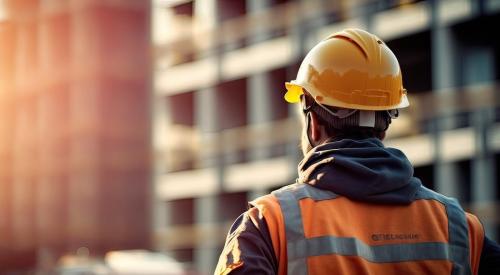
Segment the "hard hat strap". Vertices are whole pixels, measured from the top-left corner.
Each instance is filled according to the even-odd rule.
[[[334,113],[334,111],[327,107],[322,104],[316,102],[317,106],[318,105],[331,115],[336,117],[340,119],[344,119],[354,114],[360,110],[354,109],[337,109]]]
[[[399,110],[397,109],[393,109],[391,110],[387,110],[387,112],[389,116],[391,119],[395,119],[399,117]]]
[[[324,105],[314,101],[311,105],[316,104],[328,113],[333,116],[340,119],[346,119],[351,116],[359,112],[359,121],[358,126],[363,127],[370,127],[375,128],[377,119],[376,111],[367,110],[349,109],[338,109],[334,111]],[[393,109],[391,110],[386,110],[387,114],[389,121],[388,121],[384,130],[386,130],[389,124],[391,119],[396,119],[399,115],[399,109]]]
[[[309,135],[310,126],[311,114],[311,109],[315,103],[314,100],[308,106],[307,97],[307,96],[303,94],[300,97],[301,104],[302,108],[302,111],[305,117],[306,129],[306,135],[308,143],[311,148],[314,148]]]
[[[314,148],[314,146],[311,141],[310,135],[309,134],[310,126],[311,114],[309,109],[305,114],[306,124],[306,134],[308,143],[311,148]]]
[[[305,95],[307,94],[302,94],[300,97],[301,107],[302,105],[302,110],[305,116],[308,113],[316,102],[309,96]]]
[[[373,128],[379,131],[386,131],[392,119],[398,118],[399,112],[397,109],[382,111],[352,109],[340,108],[331,108],[316,101],[310,96],[307,94],[303,94],[300,98],[303,113],[305,117],[307,130],[309,132],[310,117],[309,116],[310,111],[315,111],[324,121],[329,121],[333,128],[340,130],[352,127],[364,127]],[[333,117],[330,121],[325,115],[327,114]],[[317,112],[321,110],[325,112]],[[316,104],[319,108],[315,107]]]

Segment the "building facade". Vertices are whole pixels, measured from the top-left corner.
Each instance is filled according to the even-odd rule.
[[[150,3],[133,1],[71,1],[7,0],[0,3],[0,274],[31,274],[34,269],[50,272],[62,255],[73,254],[82,247],[93,256],[101,256],[109,250],[136,248],[151,248],[151,168],[151,122]]]
[[[500,39],[492,31],[500,22],[500,4],[494,0],[474,0],[386,1],[364,0],[351,1],[221,0],[165,1],[153,1],[154,88],[153,129],[155,205],[153,210],[155,248],[173,254],[178,260],[190,263],[201,273],[211,273],[222,248],[227,231],[232,221],[247,208],[247,201],[295,180],[297,163],[301,158],[298,145],[301,124],[296,108],[283,102],[284,82],[294,78],[302,58],[313,45],[333,32],[349,27],[366,29],[380,36],[398,57],[403,73],[403,82],[410,95],[411,105],[391,126],[385,144],[403,150],[415,166],[415,175],[423,180],[425,185],[445,194],[457,197],[465,208],[479,216],[485,226],[488,235],[498,241],[499,221],[500,178],[497,172],[500,167],[500,102],[498,82],[500,75]]]

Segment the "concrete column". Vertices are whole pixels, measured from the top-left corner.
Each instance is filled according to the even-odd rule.
[[[270,81],[268,72],[262,72],[249,76],[247,83],[247,97],[249,125],[248,126],[255,130],[264,131],[272,131],[272,126],[270,122],[272,112],[271,108],[270,85]],[[250,161],[260,159],[264,159],[270,156],[270,151],[268,147],[266,147],[266,140],[262,139],[255,139],[250,141],[251,143],[251,148],[249,152],[249,157]]]
[[[302,23],[301,25],[302,18],[296,20],[296,24],[291,26],[291,28],[289,31],[290,35],[294,41],[292,50],[293,52],[294,61],[292,63],[300,64],[303,58],[310,49],[306,48],[307,31]],[[297,169],[297,165],[302,158],[302,154],[298,147],[296,142],[291,142],[286,145],[286,149],[287,155],[290,159],[291,170],[293,171]],[[299,112],[300,106],[297,104],[288,104],[290,118],[295,119],[298,121],[303,121],[304,119],[300,110]],[[298,67],[292,66],[294,67],[288,67],[286,72],[287,80],[292,80],[296,78],[298,70]],[[306,4],[306,0],[302,0],[298,3]]]
[[[211,144],[217,147],[223,146],[222,142],[215,135],[217,127],[216,108],[216,89],[212,87],[195,92],[195,118],[197,126],[199,129],[201,144]],[[216,262],[220,252],[217,248],[212,239],[201,239],[194,249],[194,264],[198,272],[202,274],[209,274],[214,270]],[[195,198],[194,202],[195,222],[194,226],[198,227],[202,230],[214,224],[217,220],[218,215],[217,210],[218,201],[214,194],[214,196]],[[221,156],[213,156],[214,148],[201,147],[200,150],[200,166],[210,169],[214,169],[218,171],[217,175],[220,187],[222,185],[224,174],[223,172],[224,168],[221,162]]]
[[[217,112],[216,91],[215,87],[208,87],[195,92],[194,99],[195,123],[199,130],[202,143],[207,142],[204,144],[216,144],[213,135],[217,129]],[[217,1],[213,0],[202,0],[194,2],[194,15],[196,23],[200,28],[211,29],[215,29],[218,23],[217,18]],[[216,163],[213,159],[213,156],[209,156],[210,148],[201,148],[200,153],[200,166],[207,167],[216,165]],[[217,52],[216,57],[217,80],[220,78],[220,57]],[[205,58],[206,53],[199,54],[199,58]],[[213,35],[215,36],[208,38],[213,40],[217,39],[216,34]]]
[[[456,64],[454,63],[456,59],[455,46],[458,42],[454,39],[452,31],[446,26],[441,25],[439,18],[439,0],[432,1],[430,6],[432,15],[431,43],[432,51],[432,86],[435,92],[439,92],[446,88],[451,88],[457,86],[457,72],[455,72]],[[437,191],[449,196],[455,197],[462,201],[463,197],[463,190],[464,180],[459,173],[458,166],[443,159],[441,147],[443,142],[441,136],[441,132],[445,129],[453,128],[455,123],[454,118],[446,118],[436,117],[433,122],[435,151],[435,172],[434,176],[435,188]]]
[[[272,1],[268,0],[255,1],[251,0],[246,0],[246,6],[247,14],[252,15],[250,14],[257,13],[264,10],[270,6]],[[267,34],[265,30],[269,27],[264,24],[258,24],[256,25],[252,25],[252,29],[253,29],[255,34],[251,37],[250,36],[249,41],[252,43],[256,43],[262,41],[263,41],[269,37],[268,32]]]
[[[272,100],[270,94],[270,81],[268,72],[263,72],[252,75],[248,78],[247,86],[248,92],[247,94],[249,107],[248,110],[248,117],[251,124],[260,124],[265,123],[270,121],[272,113]]]
[[[209,87],[195,92],[194,97],[194,108],[196,125],[198,128],[200,135],[200,143],[209,145],[211,147],[201,146],[199,153],[199,167],[212,167],[217,166],[218,162],[213,153],[213,152],[219,148],[213,148],[213,146],[223,146],[217,137],[215,136],[217,129],[217,116],[216,89],[213,87]]]
[[[215,268],[219,256],[221,252],[218,248],[218,244],[214,242],[214,239],[208,238],[202,238],[198,243],[194,251],[194,263],[197,270],[200,274],[211,274]],[[216,195],[208,196],[200,197],[195,199],[195,226],[198,227],[198,230],[205,231],[209,230],[216,224],[217,220],[218,201]]]
[[[194,15],[196,20],[200,27],[203,26],[206,28],[214,28],[217,24],[217,13],[218,15],[217,6],[217,2],[214,0],[198,0],[194,2]]]
[[[471,124],[475,130],[476,153],[472,160],[471,167],[472,174],[471,193],[471,200],[473,205],[484,205],[493,204],[496,199],[496,191],[495,158],[489,145],[490,129],[494,122],[495,112],[494,108],[486,108],[475,111],[471,114]],[[494,52],[490,47],[472,47],[465,50],[463,57],[463,73],[462,80],[465,86],[476,84],[493,83],[495,75]],[[491,238],[498,239],[497,225],[493,222],[483,217],[482,222],[485,228],[486,234]]]
[[[472,175],[471,190],[471,200],[473,207],[483,205],[487,207],[492,207],[496,200],[497,189],[496,185],[495,158],[493,152],[489,146],[490,142],[489,139],[491,126],[494,122],[494,109],[490,109],[479,110],[473,113],[471,118],[473,126],[475,130],[476,153],[471,164]],[[496,221],[485,218],[482,218],[481,221],[485,229],[486,234],[491,238],[498,241],[498,226]]]
[[[217,129],[216,107],[216,95],[215,97],[216,90],[213,88],[206,88],[196,92],[194,101],[195,111],[195,115],[196,123],[199,129],[202,134],[210,134],[214,133]]]
[[[217,108],[216,87],[209,87],[195,92],[194,105],[196,126],[198,127],[202,144],[213,144],[218,147],[222,145],[217,137],[214,135],[217,129]],[[197,271],[201,274],[211,274],[215,267],[220,252],[211,239],[201,239],[194,249],[194,265]],[[213,196],[204,196],[206,197],[196,198],[194,202],[195,225],[202,230],[217,221],[217,198]],[[196,20],[200,27],[207,28],[215,28],[218,23],[217,17],[218,9],[217,0],[196,0],[194,6],[194,15]],[[200,166],[205,167],[210,167],[217,170],[220,185],[222,186],[223,178],[223,167],[219,157],[215,158],[211,152],[214,152],[213,148],[201,148],[200,153]],[[216,52],[216,67],[220,80],[220,53]],[[217,37],[216,31],[211,39],[216,41]]]
[[[165,243],[158,240],[157,238],[162,236],[157,233],[163,232],[169,227],[172,215],[173,208],[166,205],[166,202],[155,198],[153,205],[153,216],[152,214],[153,220],[153,246],[155,250],[164,253],[168,253],[167,249],[164,245]]]
[[[475,16],[480,16],[484,15],[487,11],[487,3],[485,3],[489,0],[468,0],[470,1],[470,5]]]
[[[168,125],[170,125],[170,120],[168,108],[164,97],[156,96],[152,103],[153,109],[153,115],[152,117],[153,123],[152,135],[153,141],[152,140],[154,156],[153,169],[153,185],[152,189],[155,190],[156,184],[159,183],[162,176],[165,172],[165,168],[167,164],[166,156],[167,142],[166,138],[168,129]],[[152,202],[153,232],[153,236],[157,236],[156,233],[168,227],[171,209],[166,204],[166,203],[158,198],[153,194]],[[157,245],[154,247],[160,251],[165,251],[164,247]],[[154,241],[156,245],[157,241]]]
[[[253,75],[249,76],[247,83],[247,94],[249,126],[264,131],[271,131],[271,126],[269,123],[272,113],[270,92],[270,81],[268,72],[261,72]],[[250,160],[264,159],[270,155],[269,149],[264,147],[265,145],[262,139],[252,140],[252,148],[249,154]],[[248,14],[255,13],[263,10],[271,4],[269,0],[258,1],[248,0],[246,2]],[[249,38],[250,43],[257,43],[268,38],[270,36],[265,32],[266,26],[264,25],[257,25],[251,27],[257,30],[255,35]]]

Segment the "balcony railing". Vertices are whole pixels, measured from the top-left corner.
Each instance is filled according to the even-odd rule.
[[[224,155],[237,154],[243,154],[257,148],[269,148],[286,144],[298,144],[300,135],[301,123],[299,116],[292,116],[285,119],[256,124],[251,124],[241,127],[228,129],[218,132],[201,134],[196,127],[171,126],[168,131],[167,144],[157,155],[165,158],[167,164],[166,171],[173,171],[186,170],[206,167],[206,163],[218,163],[209,161],[213,159],[224,158]],[[486,109],[496,110],[496,116],[487,124],[498,120],[498,110],[500,106],[500,85],[481,85],[443,91],[418,94],[410,96],[411,105],[408,109],[402,110],[400,117],[394,121],[388,133],[387,139],[402,138],[444,130],[436,128],[435,120],[453,117],[458,118],[460,114],[460,122],[456,129],[461,124],[468,127],[475,127],[474,122],[470,117],[472,113]]]

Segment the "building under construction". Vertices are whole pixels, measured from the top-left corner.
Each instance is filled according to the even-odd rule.
[[[500,1],[494,0],[198,0],[71,0],[2,0],[0,4],[0,274],[24,274],[36,270],[50,274],[62,255],[83,251],[98,257],[111,250],[146,248],[166,252],[201,274],[212,273],[231,222],[247,208],[247,201],[294,181],[300,159],[299,141],[301,122],[297,107],[284,102],[284,83],[295,78],[301,60],[311,47],[331,33],[348,27],[365,29],[380,36],[398,57],[411,104],[391,126],[385,144],[403,150],[415,166],[415,173],[428,187],[458,198],[463,206],[481,219],[489,236],[499,241],[500,159],[500,40],[495,27],[500,25]]]
[[[500,76],[500,40],[493,30],[500,22],[500,2],[493,0],[376,1],[372,0],[342,1],[230,0],[158,1],[153,2],[153,41],[155,49],[154,71],[153,142],[155,157],[154,179],[156,199],[154,210],[154,231],[156,249],[172,253],[180,260],[192,263],[197,270],[209,272],[214,268],[230,224],[247,206],[247,201],[295,180],[299,153],[300,120],[295,106],[290,106],[283,101],[284,82],[295,78],[299,64],[307,51],[319,41],[334,32],[349,27],[365,29],[382,37],[398,58],[403,72],[403,82],[409,93],[411,104],[391,126],[385,144],[403,150],[415,166],[415,175],[421,178],[425,185],[445,194],[457,197],[465,208],[479,216],[489,236],[498,240],[499,219],[500,179],[497,173],[500,169],[500,98],[497,83]]]

